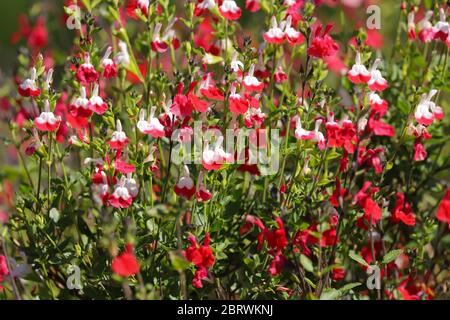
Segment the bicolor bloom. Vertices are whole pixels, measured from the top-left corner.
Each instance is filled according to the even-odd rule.
[[[40,95],[41,91],[41,90],[36,84],[36,80],[37,76],[36,74],[36,70],[33,66],[30,71],[31,75],[30,78],[26,79],[24,82],[19,85],[18,91],[21,96],[26,97],[36,97]]]
[[[195,16],[199,16],[205,12],[207,10],[209,10],[215,7],[216,5],[215,0],[198,0],[198,2],[197,2],[194,10],[194,14]]]
[[[202,163],[203,167],[207,170],[219,170],[226,161],[230,159],[230,155],[224,151],[222,146],[223,142],[223,138],[221,135],[217,140],[213,149],[209,147],[209,141],[205,141],[205,145],[202,156]]]
[[[212,197],[212,195],[210,191],[206,188],[203,182],[203,171],[201,171],[198,177],[198,189],[196,195],[197,201],[201,202],[205,202],[209,201]]]
[[[86,118],[90,117],[93,113],[93,112],[94,111],[89,108],[89,100],[87,99],[86,90],[84,86],[83,85],[80,89],[80,96],[75,99],[71,104],[69,107],[69,111],[73,117],[78,118],[76,117]]]
[[[437,94],[438,90],[431,90],[429,95],[423,94],[420,102],[416,108],[415,113],[415,118],[418,123],[423,125],[428,126],[432,124],[434,120],[441,120],[444,116],[442,108],[438,106],[432,101],[431,101],[433,97]]]
[[[165,132],[164,127],[160,122],[158,118],[154,116],[156,111],[156,107],[154,105],[151,109],[148,120],[145,120],[145,110],[141,109],[139,116],[139,120],[137,124],[137,126],[141,133],[150,135],[151,136],[155,138],[165,137]]]
[[[114,192],[109,196],[108,203],[112,206],[116,208],[125,208],[129,207],[132,203],[133,202],[133,198],[128,189],[125,185],[126,181],[126,179],[123,175],[119,182],[115,185]]]
[[[111,59],[110,60],[110,56],[112,52],[112,47],[108,47],[102,59],[101,63],[103,71],[103,77],[106,78],[112,78],[117,76],[117,66],[115,62]]]
[[[301,122],[301,120],[299,116],[298,117],[297,115],[296,120],[295,137],[300,140],[311,140],[315,138],[315,134],[314,132],[303,129]]]
[[[200,84],[200,94],[209,99],[218,101],[222,101],[224,100],[224,96],[220,89],[217,87],[213,79],[212,78],[212,73],[207,73],[202,79],[201,83]]]
[[[234,114],[244,114],[248,111],[249,107],[249,101],[244,97],[236,92],[236,84],[232,84],[230,91],[229,100],[229,107],[230,111]]]
[[[415,40],[417,36],[416,31],[416,26],[414,21],[415,17],[414,11],[410,11],[408,15],[408,38],[411,40]]]
[[[111,148],[120,150],[124,148],[129,142],[129,140],[125,133],[122,129],[121,121],[117,119],[116,126],[116,131],[114,131],[111,140],[108,142]]]
[[[175,186],[174,187],[174,192],[179,196],[189,199],[196,193],[196,188],[194,182],[190,176],[189,170],[187,166],[185,164],[183,167],[183,171],[182,175]]]
[[[423,19],[418,23],[419,33],[419,38],[421,41],[425,43],[430,42],[434,39],[435,31],[432,24],[430,20],[434,14],[432,10],[428,10],[430,11],[427,11]]]
[[[243,11],[239,8],[234,0],[224,0],[220,6],[219,7],[219,11],[222,16],[226,19],[231,20],[235,20],[239,19]]]
[[[326,146],[326,140],[322,132],[319,131],[321,125],[323,121],[322,119],[317,119],[315,123],[314,137],[314,141],[316,141],[320,150],[324,150]]]
[[[125,246],[125,251],[121,254],[113,259],[112,264],[112,271],[116,274],[122,277],[128,277],[139,273],[140,269],[139,264],[133,252],[133,247],[130,243]]]
[[[285,28],[284,30],[285,36],[289,44],[294,45],[298,44],[302,44],[305,40],[304,36],[298,31],[293,28],[292,25],[292,17],[290,14],[287,18]]]
[[[446,17],[445,13],[444,8],[440,8],[440,21],[438,21],[434,27],[435,34],[434,35],[434,39],[437,39],[446,42],[450,32],[450,26],[448,22],[446,21]]]
[[[244,78],[243,80],[243,84],[246,90],[250,92],[255,92],[253,91],[259,92],[263,90],[264,88],[264,83],[258,80],[254,75],[255,66],[252,64],[247,74]]]
[[[85,53],[84,58],[84,63],[80,65],[76,73],[77,80],[83,84],[89,84],[97,81],[99,76],[95,68],[91,63],[90,61],[90,57],[89,53]]]
[[[98,84],[95,84],[93,92],[88,104],[89,109],[97,114],[101,115],[105,113],[107,111],[108,107],[108,106],[104,101],[99,95],[99,88]]]
[[[130,64],[130,58],[127,47],[126,43],[122,41],[119,41],[118,46],[120,51],[116,54],[115,59],[116,64],[126,66]]]
[[[275,16],[272,16],[271,21],[271,26],[269,30],[263,34],[263,38],[267,43],[280,44],[284,42],[286,35],[282,28],[278,26],[278,23]]]
[[[232,57],[232,59],[230,63],[230,67],[233,71],[235,73],[240,77],[242,74],[242,70],[244,69],[244,65],[242,61],[238,60],[238,53],[235,51],[234,50]]]
[[[377,93],[373,92],[372,91],[369,95],[369,99],[371,111],[375,112],[381,116],[382,116],[387,112],[388,108],[388,102],[380,97]]]
[[[385,90],[388,86],[388,82],[383,77],[381,73],[377,68],[381,63],[381,59],[376,59],[370,71],[371,75],[371,78],[368,82],[369,89],[372,91],[381,91]]]
[[[166,41],[162,40],[160,34],[162,26],[162,24],[161,23],[157,23],[154,29],[152,43],[151,41],[151,46],[152,50],[159,53],[163,53],[167,51],[169,47],[169,46]]]
[[[149,0],[129,0],[127,5],[126,10],[127,15],[133,19],[138,19],[138,17],[135,13],[139,10],[141,14],[147,17],[148,15],[149,4]]]
[[[371,78],[371,74],[363,64],[361,64],[361,58],[360,51],[356,53],[355,63],[350,71],[348,71],[347,76],[350,81],[355,84],[357,84],[368,83]]]
[[[34,123],[37,129],[41,131],[53,132],[54,131],[58,130],[59,127],[61,123],[61,117],[59,116],[55,116],[53,112],[50,112],[50,107],[49,102],[47,99],[44,103],[44,112],[42,112],[39,116],[34,119]]]

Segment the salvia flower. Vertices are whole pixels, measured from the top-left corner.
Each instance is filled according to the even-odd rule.
[[[438,220],[448,224],[450,230],[450,187],[446,192],[438,207],[436,217]]]
[[[429,10],[430,11],[427,11],[423,19],[418,23],[419,33],[419,40],[425,43],[430,42],[434,39],[435,31],[432,24],[430,20],[433,15],[433,11]]]
[[[263,34],[263,38],[267,43],[280,44],[284,42],[286,35],[284,31],[282,29],[278,24],[277,20],[275,16],[272,16],[271,21],[271,26],[269,30]]]
[[[314,32],[313,38],[309,47],[307,51],[308,55],[317,58],[323,59],[327,57],[334,56],[339,49],[339,45],[333,40],[329,34],[333,26],[329,23],[325,28],[324,33],[322,34],[322,26],[320,25],[317,26]]]
[[[437,94],[438,90],[431,90],[429,94],[423,94],[419,103],[415,111],[415,118],[418,123],[427,126],[431,125],[435,120],[441,120],[444,116],[442,108],[438,106],[432,101],[433,97]]]
[[[145,120],[145,110],[141,109],[139,116],[139,120],[137,124],[137,126],[141,133],[150,135],[151,136],[155,138],[165,137],[165,129],[157,117],[154,116],[156,111],[156,107],[154,105],[151,109],[148,120]]]
[[[127,244],[123,253],[113,259],[112,264],[112,271],[116,274],[122,277],[127,277],[135,275],[140,272],[140,268],[139,263],[136,258],[133,252],[133,247],[131,244]]]
[[[396,201],[395,206],[391,213],[391,219],[396,223],[401,222],[408,226],[413,226],[416,224],[416,220],[414,214],[411,209],[410,204],[405,202],[405,197],[403,193],[399,192],[397,192],[396,197]]]
[[[304,36],[299,31],[295,30],[292,26],[292,17],[293,16],[289,15],[286,20],[286,23],[284,31],[286,39],[290,45],[302,44],[305,40]]]
[[[90,117],[93,113],[93,111],[90,107],[90,102],[87,98],[86,89],[83,85],[80,89],[80,96],[78,97],[71,103],[69,107],[69,111],[72,116],[76,118],[86,118]]]
[[[18,90],[20,95],[24,97],[36,97],[40,95],[41,91],[41,89],[37,86],[36,81],[37,76],[36,71],[37,70],[33,67],[30,71],[31,75],[30,78],[26,79],[23,83],[20,84]]]
[[[355,63],[350,71],[348,71],[347,76],[350,81],[355,84],[357,84],[368,83],[371,78],[371,74],[363,64],[361,64],[361,58],[360,51],[356,53]]]
[[[184,250],[183,253],[187,260],[194,264],[197,269],[194,275],[192,282],[193,286],[197,288],[203,288],[202,280],[208,278],[208,269],[214,265],[215,260],[213,252],[210,246],[210,237],[209,233],[206,233],[205,238],[201,246],[198,244],[196,239],[193,235],[189,235],[188,239],[191,245]]]
[[[101,61],[101,63],[103,70],[103,77],[107,79],[110,78],[116,77],[118,73],[117,70],[117,66],[115,62],[111,59],[110,60],[110,56],[112,52],[112,47],[108,47]]]
[[[190,176],[189,170],[187,166],[185,165],[184,164],[182,175],[175,186],[174,187],[174,192],[179,196],[189,199],[196,193],[196,188],[194,182]]]
[[[44,103],[44,110],[39,116],[34,119],[34,123],[37,129],[41,131],[53,132],[57,130],[58,130],[59,127],[61,123],[61,117],[59,116],[55,116],[53,112],[50,112],[50,105],[48,100],[47,99]]]
[[[127,179],[123,176],[120,180],[115,186],[114,188],[114,192],[109,196],[108,203],[112,206],[116,208],[127,208],[132,204],[133,200],[133,198],[125,184]]]
[[[371,75],[371,79],[367,83],[371,91],[381,91],[385,90],[388,86],[388,82],[383,77],[381,73],[377,68],[381,63],[381,59],[376,59],[370,71]]]
[[[239,8],[234,0],[224,0],[220,6],[219,7],[219,11],[222,16],[226,19],[231,20],[235,20],[239,19],[243,11]]]
[[[450,26],[448,22],[446,21],[446,17],[445,13],[444,8],[440,8],[439,12],[440,14],[440,21],[438,21],[434,27],[435,34],[434,35],[434,39],[443,41],[444,43],[446,42],[450,32]]]
[[[414,11],[411,11],[408,15],[408,38],[411,40],[415,40],[417,36],[416,30],[416,26],[414,21],[415,17]]]
[[[91,64],[90,57],[89,53],[85,53],[84,58],[84,63],[80,65],[76,73],[77,80],[83,84],[89,84],[97,81],[99,76],[98,73],[93,65]]]
[[[116,126],[116,131],[114,131],[111,139],[109,142],[110,147],[113,149],[117,149],[121,150],[122,149],[129,143],[129,140],[125,133],[122,129],[121,121],[117,119]]]
[[[300,140],[311,140],[315,138],[315,134],[314,132],[303,129],[300,117],[298,115],[296,118],[295,137]]]
[[[223,163],[227,161],[230,157],[230,154],[226,153],[223,149],[222,145],[223,141],[223,137],[221,135],[216,141],[214,149],[211,149],[209,145],[209,141],[206,141],[202,156],[202,163],[203,167],[207,170],[218,170],[222,167]]]
[[[264,88],[264,83],[258,80],[254,75],[255,66],[252,64],[249,69],[248,73],[244,78],[243,80],[243,84],[246,90],[250,92],[254,91],[259,92],[263,90]]]
[[[88,107],[89,109],[97,114],[101,115],[105,113],[107,111],[108,107],[107,103],[99,96],[99,88],[98,84],[95,84],[93,92],[91,97],[89,100]]]

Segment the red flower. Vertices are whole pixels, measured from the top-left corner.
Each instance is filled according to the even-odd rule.
[[[320,25],[316,26],[313,39],[310,46],[307,51],[310,56],[323,59],[327,57],[335,55],[339,49],[339,45],[328,35],[333,26],[329,23],[325,28],[325,30],[321,36],[322,26]]]
[[[84,63],[80,65],[76,73],[77,80],[81,82],[83,84],[89,84],[97,81],[99,76],[93,65],[90,62],[90,58],[89,53],[86,53],[84,59]]]
[[[210,243],[210,237],[209,233],[206,233],[205,238],[203,244],[199,246],[196,239],[193,235],[189,235],[188,239],[191,244],[183,253],[187,260],[194,264],[197,268],[194,278],[192,282],[196,288],[201,288],[203,279],[207,278],[208,274],[207,269],[214,265],[215,259],[212,250],[209,245]]]
[[[414,144],[414,153],[413,160],[416,161],[423,161],[426,159],[427,155],[427,153],[420,139],[417,139]]]
[[[440,203],[437,212],[437,216],[436,214],[437,219],[445,223],[448,223],[450,229],[450,187],[449,190],[448,188],[444,197]]]
[[[380,190],[376,187],[372,187],[372,182],[368,181],[364,183],[362,189],[358,192],[354,198],[354,200],[360,207],[364,209],[364,219],[368,222],[372,221],[374,223],[381,219],[381,208],[377,204],[372,198],[372,195]]]
[[[125,252],[113,259],[112,264],[112,271],[116,274],[122,277],[128,277],[139,273],[140,269],[139,264],[133,252],[133,247],[130,243],[125,246]]]
[[[226,19],[231,20],[235,20],[239,19],[242,13],[242,10],[237,6],[235,1],[233,0],[224,0],[220,6],[219,7],[219,11],[222,16]]]
[[[396,202],[395,207],[392,211],[392,215],[391,217],[393,221],[397,223],[401,221],[405,224],[409,226],[414,226],[416,223],[415,217],[411,210],[411,208],[409,203],[405,203],[405,197],[403,193],[399,192],[398,191],[396,195],[397,199]]]

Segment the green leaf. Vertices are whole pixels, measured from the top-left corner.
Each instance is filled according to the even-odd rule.
[[[314,270],[314,268],[312,262],[309,258],[302,254],[300,256],[300,262],[305,269],[305,270],[309,272],[313,272]]]
[[[351,283],[347,284],[338,290],[342,293],[344,293],[352,289],[361,285],[362,285],[361,283],[357,282],[355,283]]]
[[[190,264],[185,258],[179,250],[169,251],[169,255],[173,268],[179,272],[180,272],[188,268]]]
[[[382,262],[383,264],[387,264],[393,261],[401,254],[402,254],[403,250],[399,249],[397,250],[393,250],[389,252],[383,257],[383,261]]]
[[[320,300],[334,300],[338,299],[341,295],[341,293],[339,290],[335,289],[331,288],[333,289],[328,289],[323,292],[320,297]]]
[[[349,254],[349,257],[355,261],[367,267],[369,267],[369,264],[359,255],[352,250]]]

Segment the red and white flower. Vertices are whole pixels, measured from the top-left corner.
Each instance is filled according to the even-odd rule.
[[[125,208],[129,207],[132,203],[133,202],[133,198],[126,186],[125,187],[126,181],[126,179],[123,175],[120,180],[115,186],[114,192],[110,196],[108,200],[108,203],[112,206],[116,208]]]
[[[34,123],[37,129],[41,131],[45,131],[50,132],[56,131],[59,127],[61,123],[61,117],[59,116],[55,116],[53,112],[50,112],[50,107],[49,102],[47,99],[44,103],[44,112],[42,112],[39,116],[34,119]]]
[[[239,19],[243,11],[239,8],[234,0],[224,0],[221,6],[219,6],[219,11],[222,16],[226,19],[231,20],[235,20]]]
[[[160,35],[161,27],[162,29],[162,25],[161,23],[157,23],[154,29],[152,43],[151,41],[151,46],[152,50],[159,53],[163,53],[167,51],[169,47],[169,46],[166,41],[162,40]]]
[[[252,64],[249,70],[247,75],[245,76],[243,80],[243,84],[246,90],[250,92],[254,91],[259,92],[263,90],[264,88],[264,83],[258,80],[254,75],[255,66]]]
[[[165,137],[165,129],[157,117],[154,116],[156,111],[156,107],[155,106],[151,108],[151,111],[148,119],[146,122],[145,117],[145,110],[141,109],[137,126],[141,133],[149,135],[155,138]]]
[[[440,21],[438,21],[434,27],[435,34],[434,35],[434,39],[440,40],[444,42],[446,42],[448,37],[449,37],[450,31],[450,26],[448,22],[446,21],[446,17],[445,13],[444,8],[440,8]]]
[[[31,77],[27,79],[22,83],[19,86],[18,91],[21,96],[26,97],[36,97],[40,95],[41,91],[41,90],[36,84],[36,70],[34,67],[30,69]]]
[[[298,44],[302,44],[305,40],[304,36],[298,31],[293,28],[292,25],[292,17],[290,14],[287,18],[285,28],[284,30],[285,36],[289,44],[294,45]]]
[[[207,98],[213,100],[219,101],[223,101],[224,100],[224,96],[220,89],[217,87],[213,79],[212,78],[212,72],[208,72],[202,79],[199,90],[201,94],[202,95]]]
[[[415,113],[415,117],[417,122],[423,125],[428,126],[432,124],[434,120],[441,120],[444,116],[442,108],[436,105],[431,99],[437,94],[437,90],[432,90],[427,96],[426,94],[422,95],[421,101],[416,108]]]
[[[130,64],[130,58],[127,47],[126,43],[122,41],[119,41],[118,46],[120,51],[116,54],[115,59],[116,64],[126,66]]]
[[[434,39],[435,31],[432,24],[430,20],[433,15],[434,14],[432,10],[428,10],[430,11],[427,11],[423,19],[418,23],[419,33],[419,39],[423,42],[430,42]]]
[[[269,30],[263,34],[263,36],[264,40],[268,43],[280,44],[284,42],[286,35],[282,28],[278,26],[278,23],[275,16],[272,16],[271,21],[271,26]]]
[[[240,77],[242,75],[242,71],[244,68],[244,63],[243,65],[242,61],[238,60],[238,55],[236,51],[234,51],[232,57],[232,59],[230,65],[232,71]]]
[[[368,83],[371,79],[372,78],[371,74],[363,64],[361,64],[361,58],[360,51],[356,53],[355,63],[350,71],[348,71],[347,76],[348,78],[352,83],[357,84]]]
[[[189,170],[187,166],[185,164],[183,167],[183,172],[181,177],[177,183],[174,187],[174,192],[179,196],[189,199],[196,193],[196,188],[194,182],[190,176]]]
[[[86,91],[85,87],[82,86],[80,89],[80,96],[75,99],[70,105],[69,107],[69,111],[71,115],[77,118],[77,117],[86,118],[90,117],[93,113],[93,112],[89,107],[89,101],[86,96]]]
[[[212,195],[210,191],[204,186],[203,179],[203,172],[202,170],[199,174],[198,179],[198,189],[196,194],[197,200],[197,201],[201,202],[205,202],[209,201],[212,197]]]
[[[412,40],[416,39],[417,35],[416,30],[416,26],[414,21],[415,17],[414,11],[411,11],[408,15],[408,37],[411,41]]]
[[[219,170],[226,161],[230,159],[231,155],[223,150],[222,144],[223,142],[223,138],[221,135],[216,141],[214,149],[210,149],[209,145],[209,141],[205,141],[205,144],[202,156],[202,163],[203,167],[207,170]]]
[[[321,125],[323,121],[322,119],[317,119],[315,123],[314,137],[314,141],[316,141],[320,150],[324,150],[326,146],[326,140],[322,132],[319,131]]]
[[[388,86],[388,82],[383,77],[380,71],[377,69],[381,62],[381,60],[380,59],[376,59],[370,71],[371,75],[371,78],[368,82],[369,89],[373,91],[381,91],[385,90]]]
[[[108,47],[103,58],[101,62],[103,70],[103,77],[106,78],[112,78],[117,76],[117,66],[115,62],[111,59],[109,58],[112,52],[112,48]]]
[[[103,99],[99,96],[98,91],[99,93],[99,87],[97,83],[94,87],[94,88],[93,92],[88,104],[89,109],[97,114],[101,115],[105,113],[107,111],[108,107],[107,103],[105,103]]]
[[[116,127],[116,131],[114,131],[111,139],[109,142],[109,144],[112,149],[116,149],[120,150],[124,148],[129,142],[129,140],[124,131],[122,131],[122,127],[121,122],[120,120],[117,120]]]
[[[215,7],[216,5],[215,0],[198,0],[195,7],[194,14],[195,16],[199,16],[205,12],[207,10],[209,10]]]
[[[80,65],[76,73],[76,76],[79,82],[83,84],[87,84],[95,82],[98,80],[98,74],[94,67],[91,63],[90,61],[90,57],[89,53],[85,53],[84,59],[84,63]]]
[[[236,92],[236,84],[232,84],[230,91],[229,100],[229,107],[230,111],[234,114],[245,114],[247,111],[249,107],[249,101],[244,97]]]
[[[315,134],[314,132],[303,129],[301,122],[300,116],[298,116],[297,115],[296,120],[295,137],[300,140],[310,140],[314,139],[316,135]]]

